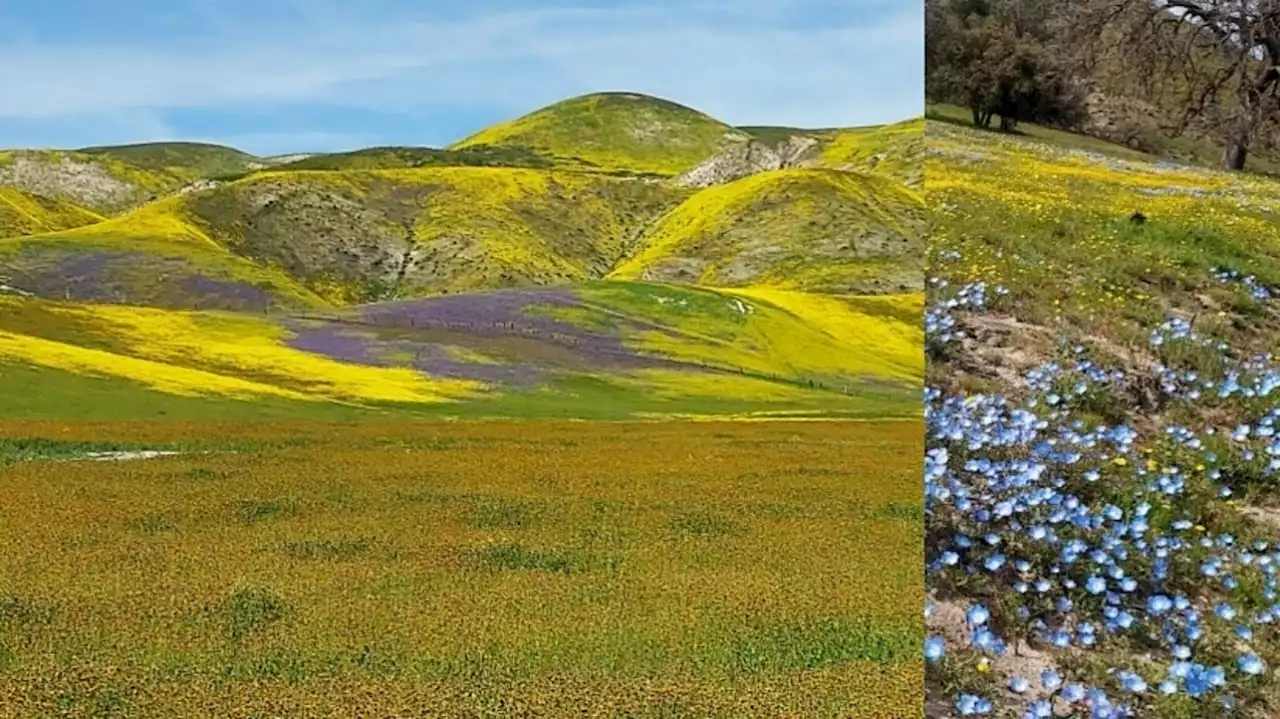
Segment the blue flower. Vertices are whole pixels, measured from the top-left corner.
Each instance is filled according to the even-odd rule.
[[[924,654],[926,659],[931,662],[941,659],[945,654],[945,640],[940,637],[935,636],[931,636],[925,639],[924,650]]]
[[[966,614],[966,619],[970,625],[982,625],[986,623],[990,616],[990,614],[986,607],[980,604],[976,604],[969,609]]]
[[[1238,658],[1238,665],[1241,672],[1248,675],[1260,675],[1264,670],[1264,665],[1260,657],[1255,654],[1247,654]]]

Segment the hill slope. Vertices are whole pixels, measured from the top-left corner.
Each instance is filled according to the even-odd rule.
[[[809,290],[848,293],[919,291],[922,287],[923,231],[920,200],[893,182],[857,173],[815,169],[790,169],[757,174],[731,183],[704,189],[659,219],[643,236],[643,249],[610,274],[610,278],[727,286],[765,284]]]
[[[68,274],[65,262],[79,250],[79,262],[134,265],[132,273],[155,278],[157,272],[142,270],[141,265],[185,263],[196,269],[209,268],[218,279],[260,287],[268,277],[275,293],[296,283],[334,303],[349,304],[396,297],[500,287],[563,283],[601,277],[636,246],[637,228],[687,194],[678,188],[583,173],[505,168],[446,167],[399,171],[262,173],[208,190],[168,198],[101,225],[0,242],[0,269],[27,283],[26,291],[64,299],[60,288]],[[160,296],[108,280],[123,303],[156,304]],[[201,307],[176,295],[159,306]],[[70,292],[82,299],[91,299],[92,281]],[[254,300],[253,308],[279,303]]]
[[[193,222],[185,207],[186,197],[176,196],[150,204],[131,213],[83,227],[40,235],[0,240],[0,274],[19,290],[44,298],[179,308],[212,308],[233,310],[262,311],[324,306],[328,303],[276,268],[255,263],[226,249]]]
[[[548,168],[554,165],[552,161],[528,149],[476,145],[456,150],[450,150],[422,147],[375,147],[340,153],[319,154],[275,166],[275,171],[292,171],[315,170],[326,171],[400,169],[446,166]]]
[[[910,322],[910,299],[867,304],[857,298],[820,300],[809,313],[791,311],[814,300],[800,295],[773,295],[771,299],[652,285],[597,283],[575,287],[500,291],[353,308],[334,314],[271,318],[215,312],[189,312],[0,298],[0,373],[12,371],[47,382],[93,382],[111,397],[141,392],[259,402],[342,403],[376,409],[407,409],[467,415],[533,412],[626,414],[669,411],[793,412],[913,415],[918,407],[921,335],[918,322]],[[15,394],[15,407],[30,405]],[[77,407],[90,415],[102,408]]]
[[[264,173],[208,192],[192,194],[183,204],[195,222],[221,244],[246,257],[278,267],[321,294],[341,303],[498,287],[554,284],[600,277],[631,251],[637,239],[635,230],[685,194],[676,188],[582,173],[511,168],[441,167],[397,171]]]
[[[30,193],[11,187],[0,187],[0,238],[51,232],[88,225],[104,220],[103,216],[65,199],[50,198]]]

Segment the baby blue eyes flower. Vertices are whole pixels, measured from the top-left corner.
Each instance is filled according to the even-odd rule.
[[[984,625],[990,616],[989,611],[982,605],[978,604],[971,607],[966,614],[966,619],[970,625]]]
[[[1086,695],[1085,687],[1079,684],[1067,684],[1062,689],[1060,695],[1067,703],[1076,703],[1082,701]]]
[[[957,712],[962,716],[976,716],[989,714],[992,708],[992,704],[989,700],[970,694],[961,694],[956,703]]]
[[[1240,671],[1248,675],[1259,675],[1263,673],[1264,667],[1262,660],[1255,654],[1248,654],[1238,658],[1238,666]]]
[[[1227,432],[1167,425],[1160,444],[1147,445],[1135,429],[1077,415],[1072,397],[1105,396],[1111,387],[1125,386],[1137,375],[1096,365],[1082,347],[1025,373],[1025,394],[949,396],[934,386],[925,388],[926,421],[931,444],[925,462],[926,516],[942,518],[942,546],[932,547],[928,572],[979,583],[985,596],[1003,596],[1000,609],[1017,622],[1008,628],[1061,649],[1085,651],[1119,634],[1150,637],[1150,671],[1167,661],[1167,676],[1148,681],[1134,671],[1111,670],[1126,699],[1110,698],[1100,687],[1065,683],[1057,672],[1041,672],[1040,685],[1050,698],[1030,696],[1032,682],[1017,676],[1008,681],[1009,716],[1052,717],[1055,703],[1074,705],[1071,715],[1112,718],[1141,716],[1150,706],[1143,697],[1148,691],[1230,703],[1227,674],[1233,682],[1268,672],[1261,658],[1245,649],[1226,669],[1191,662],[1229,641],[1253,642],[1256,626],[1280,621],[1280,547],[1244,541],[1206,529],[1198,501],[1218,502],[1233,496],[1223,480],[1230,462],[1250,462],[1273,479],[1280,479],[1280,408],[1242,417]],[[1280,388],[1280,366],[1273,357],[1246,359],[1224,352],[1222,369],[1193,372],[1157,364],[1151,376],[1169,403],[1190,403],[1215,397],[1261,398]],[[932,279],[929,283],[946,297],[926,310],[926,331],[931,347],[964,337],[959,311],[980,313],[994,290],[980,283],[960,287]],[[1014,639],[996,634],[988,607],[976,604],[966,611],[970,651],[1004,656]],[[1151,332],[1153,345],[1192,346],[1220,353],[1226,346],[1198,335],[1186,320],[1172,319]],[[955,705],[959,716],[979,716],[997,711],[991,700],[965,693]],[[1222,599],[1206,613],[1195,608],[1202,595],[1176,593],[1196,582]],[[941,637],[927,637],[925,658],[935,663],[949,652]]]
[[[945,654],[945,641],[940,637],[932,636],[925,639],[924,652],[926,660],[933,662],[941,659]]]
[[[1140,693],[1145,691],[1147,687],[1146,683],[1139,675],[1129,672],[1123,672],[1118,675],[1121,681],[1122,686],[1127,692],[1134,693]]]
[[[1062,684],[1061,676],[1056,672],[1052,670],[1044,670],[1041,674],[1041,684],[1044,689],[1051,692],[1057,690]]]
[[[1153,595],[1147,598],[1147,610],[1151,615],[1159,616],[1168,612],[1173,608],[1173,603],[1166,595]]]

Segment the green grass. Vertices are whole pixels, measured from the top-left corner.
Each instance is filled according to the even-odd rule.
[[[353,405],[260,398],[250,400],[174,396],[120,379],[87,376],[56,370],[12,364],[0,364],[0,376],[23,389],[7,392],[0,406],[0,418],[12,421],[31,420],[101,421],[148,419],[189,420],[298,420],[353,421],[395,418],[520,419],[551,419],[618,420],[647,415],[732,415],[768,412],[817,417],[875,418],[916,416],[919,411],[918,394],[902,387],[869,385],[856,388],[851,395],[819,390],[782,400],[722,397],[661,397],[647,390],[643,383],[624,385],[610,379],[585,375],[572,375],[552,380],[545,388],[518,390],[473,399],[434,405]]]
[[[1001,133],[994,129],[973,127],[969,111],[958,106],[946,104],[929,104],[926,110],[926,118],[931,121],[940,122],[967,128],[975,132],[988,133],[1016,138],[1020,137],[1048,144],[1054,147],[1092,152],[1108,155],[1127,160],[1146,162],[1157,160],[1155,156],[1100,139],[1030,123],[1020,123],[1014,133]]]
[[[911,501],[918,468],[920,423],[687,423],[261,423],[213,424],[159,422],[71,428],[72,440],[95,431],[114,442],[179,441],[216,431],[229,441],[298,440],[269,451],[190,454],[150,461],[85,463],[73,473],[54,463],[31,463],[5,477],[14,498],[12,544],[0,557],[14,588],[0,590],[0,699],[38,715],[129,716],[344,714],[400,715],[419,707],[484,716],[541,706],[550,715],[652,716],[850,715],[910,716],[919,699],[921,621],[909,602],[891,601],[923,591],[911,526],[872,517],[873,509]],[[231,509],[296,497],[298,512],[248,524]],[[58,423],[21,428],[43,438],[61,435]],[[869,508],[865,515],[850,516],[850,503]]]
[[[311,419],[335,421],[367,419],[385,416],[385,411],[334,404],[270,399],[241,400],[212,397],[187,397],[168,394],[120,379],[99,377],[19,364],[0,364],[0,375],[6,388],[0,407],[0,416],[9,421],[55,419],[69,421],[111,421],[149,419],[185,420],[264,420]]]
[[[1143,152],[1102,139],[1027,123],[1020,123],[1016,130],[1019,135],[1051,143],[1060,147],[1073,147],[1084,150],[1104,153],[1128,159],[1143,159],[1166,158],[1205,167],[1219,167],[1222,149],[1218,141],[1211,137],[1179,136],[1160,134],[1146,138],[1152,145],[1149,152]],[[1254,147],[1247,158],[1245,171],[1272,176],[1280,175],[1280,154],[1266,148]],[[967,109],[952,105],[939,103],[928,105],[928,119],[955,124],[972,126],[971,116]]]

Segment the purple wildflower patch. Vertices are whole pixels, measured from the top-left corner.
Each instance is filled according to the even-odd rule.
[[[253,284],[209,277],[204,275],[189,261],[181,257],[164,257],[142,252],[110,252],[41,247],[25,247],[15,254],[0,259],[0,270],[9,275],[14,286],[44,299],[90,303],[142,304],[173,309],[208,309],[263,312],[278,308],[278,301],[269,291]]]
[[[245,311],[269,311],[276,305],[275,299],[269,292],[258,286],[243,282],[220,280],[197,274],[185,277],[176,287],[175,299],[182,297],[189,298],[195,302],[194,308]]]
[[[410,366],[436,376],[527,386],[550,373],[577,372],[626,368],[663,367],[686,368],[685,364],[659,357],[646,356],[626,347],[617,328],[585,328],[550,316],[546,311],[581,305],[577,295],[568,289],[546,290],[501,290],[364,306],[327,319],[287,321],[286,326],[295,333],[289,346],[344,361],[377,366]],[[467,362],[447,348],[463,348],[484,355],[491,362]]]

